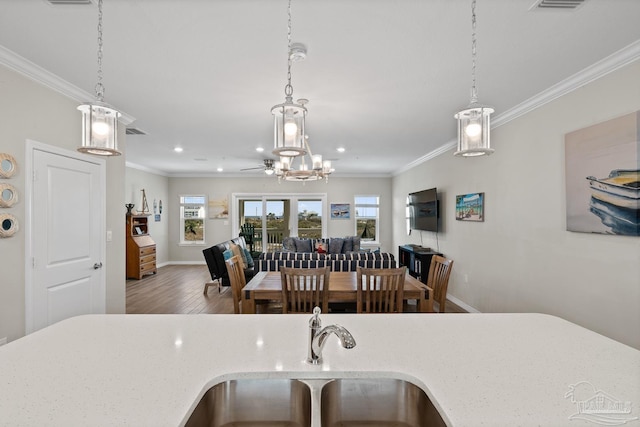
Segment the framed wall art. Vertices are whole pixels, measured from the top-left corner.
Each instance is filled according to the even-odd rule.
[[[19,227],[17,219],[14,215],[7,213],[0,213],[0,238],[6,238],[11,237],[18,231]]]
[[[7,153],[0,153],[0,178],[4,179],[11,178],[15,174],[17,167],[16,161],[14,157]]]
[[[459,195],[456,196],[456,220],[463,221],[471,221],[480,222],[484,221],[484,193],[469,193],[471,194]]]
[[[18,195],[17,190],[13,185],[1,182],[0,183],[0,207],[4,208],[8,208],[13,206],[17,203],[18,199]]]
[[[640,236],[640,167],[638,163],[640,156],[640,110],[632,113],[565,134],[566,227],[567,231],[606,234]]]
[[[350,219],[350,204],[335,204],[331,203],[330,206],[330,219]]]
[[[227,195],[213,195],[209,197],[208,208],[208,213],[209,219],[228,219],[229,215],[229,204]]]

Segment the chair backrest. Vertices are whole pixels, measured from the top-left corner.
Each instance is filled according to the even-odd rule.
[[[427,282],[427,286],[433,290],[434,294],[434,301],[438,303],[438,312],[443,313],[445,312],[446,297],[449,279],[453,263],[453,260],[447,259],[441,256],[434,255],[431,260]]]
[[[253,240],[255,232],[255,226],[252,224],[246,223],[242,225],[241,226],[240,236],[244,237],[247,244],[249,245],[253,243]]]
[[[280,268],[282,287],[282,301],[283,313],[312,313],[315,306],[319,306],[324,314],[328,312],[328,295],[329,289],[330,267],[327,266],[322,268],[292,268],[284,267]]]
[[[234,312],[239,315],[240,312],[241,292],[246,283],[242,262],[239,256],[236,255],[225,261],[226,266],[231,285],[234,307]]]
[[[403,300],[404,282],[406,274],[406,266],[398,268],[385,268],[381,269],[357,267],[357,313],[389,313],[396,312],[401,313],[403,310]]]

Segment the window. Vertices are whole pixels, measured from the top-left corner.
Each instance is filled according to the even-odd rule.
[[[355,196],[355,203],[356,235],[360,236],[363,241],[372,241],[377,242],[379,234],[379,196],[371,195],[365,196]]]
[[[180,244],[205,244],[205,215],[206,197],[202,195],[190,195],[186,196],[180,196]]]
[[[233,205],[238,213],[234,218],[234,229],[239,229],[244,224],[253,224],[255,228],[254,251],[270,252],[282,250],[282,241],[284,237],[294,236],[310,238],[319,238],[326,235],[327,222],[322,219],[326,217],[327,212],[326,193],[290,194],[272,194],[262,195],[237,193],[232,195]]]

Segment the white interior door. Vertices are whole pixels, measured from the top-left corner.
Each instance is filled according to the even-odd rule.
[[[84,314],[105,313],[105,278],[103,269],[105,244],[105,164],[103,159],[93,160],[74,152],[59,153],[35,147],[31,150],[32,174],[33,179],[30,198],[30,257],[27,257],[27,270],[32,269],[27,276],[26,303],[26,318],[27,334],[67,318]]]

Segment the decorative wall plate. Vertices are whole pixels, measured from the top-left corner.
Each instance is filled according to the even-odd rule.
[[[6,153],[0,153],[0,178],[11,178],[15,174],[17,167],[16,161],[14,157]]]
[[[0,238],[5,238],[13,236],[17,232],[19,228],[17,220],[14,215],[6,213],[0,213]]]
[[[13,206],[17,203],[18,199],[18,194],[16,189],[13,185],[5,183],[0,183],[0,208],[8,208]]]

